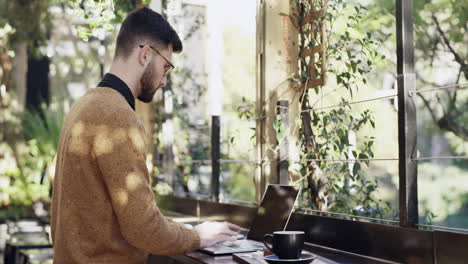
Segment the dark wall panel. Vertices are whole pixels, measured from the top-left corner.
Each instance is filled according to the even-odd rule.
[[[464,264],[468,263],[468,236],[467,234],[448,232],[438,231],[434,231],[434,243],[435,249],[436,263],[441,264]]]
[[[397,262],[412,263],[434,263],[433,252],[433,239],[432,232],[386,225],[360,222],[319,216],[297,214],[293,214],[288,225],[288,230],[302,230],[306,232],[308,242],[319,245],[354,253]]]

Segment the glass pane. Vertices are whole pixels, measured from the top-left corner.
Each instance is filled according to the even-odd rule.
[[[458,156],[468,156],[468,89],[453,89],[449,90],[441,90],[419,93],[414,96],[417,108],[418,136],[418,153],[420,157],[435,157]]]
[[[159,144],[164,161],[162,175],[173,179],[173,188],[176,193],[186,193],[210,195],[211,167],[211,149],[211,117],[209,113],[209,105],[206,68],[206,49],[204,43],[206,36],[206,27],[207,5],[188,4],[178,1],[168,2],[167,11],[168,20],[178,33],[184,45],[183,53],[173,55],[173,60],[176,67],[170,78],[170,82],[158,101],[163,101],[159,115],[164,117],[159,128],[160,138]]]
[[[174,152],[174,172],[175,180],[174,185],[177,193],[186,193],[184,192],[210,194],[211,165],[210,144],[211,140],[210,135],[212,129],[208,126],[190,126],[190,123],[186,122],[187,123],[180,122],[180,127],[176,127],[174,131],[175,135],[174,143],[172,148]]]
[[[315,99],[311,100],[311,107],[326,107],[339,104],[343,99],[349,102],[354,102],[390,96],[397,94],[396,79],[396,40],[395,5],[394,1],[365,1],[351,0],[340,6],[345,2],[340,2],[330,5],[330,13],[336,15],[336,20],[333,21],[332,29],[329,35],[328,68],[326,85],[314,92]],[[338,11],[334,11],[336,7]]]
[[[228,113],[222,117],[221,126],[221,151],[222,159],[253,161],[255,160],[255,130],[256,126],[255,121],[249,121],[241,119],[231,113]]]
[[[468,229],[468,159],[454,159],[452,160],[438,160],[422,161],[418,162],[418,191],[420,224],[425,224]]]
[[[168,134],[162,131],[163,139],[174,135],[173,145],[164,155],[173,150],[176,176],[176,189],[184,191],[189,190],[209,194],[209,182],[205,182],[208,169],[199,165],[180,165],[191,160],[211,160],[211,119],[213,115],[220,116],[221,124],[221,159],[250,160],[254,158],[254,140],[244,140],[254,135],[255,122],[248,119],[242,112],[246,105],[254,104],[256,93],[255,81],[256,43],[256,1],[244,0],[238,1],[218,0],[197,2],[175,1],[168,2],[167,13],[169,20],[181,37],[184,44],[184,51],[179,55],[174,56],[175,71],[171,76],[170,88],[164,95],[166,116],[171,120],[173,129]],[[244,185],[236,186],[247,180],[253,182],[253,177],[246,165],[231,164],[223,166],[221,178],[229,179],[228,189],[220,190],[235,199],[254,199],[250,189],[243,191]]]
[[[207,197],[211,195],[211,185],[212,169],[211,162],[196,162],[186,161],[177,163],[175,172],[177,179],[176,187],[175,190],[176,194],[190,194],[190,196],[205,196]]]
[[[210,1],[210,7],[216,10],[211,18],[212,23],[218,25],[211,28],[212,41],[210,50],[212,57],[211,66],[220,70],[219,75],[210,77],[211,82],[217,85],[209,92],[220,97],[215,98],[219,105],[213,102],[212,111],[216,114],[219,108],[221,119],[221,158],[225,160],[236,160],[235,162],[221,163],[221,174],[220,179],[221,185],[220,198],[227,200],[238,200],[253,201],[255,197],[254,172],[255,168],[249,161],[255,158],[255,139],[251,136],[255,136],[255,121],[250,121],[242,113],[248,105],[254,105],[256,94],[256,81],[255,77],[256,47],[256,2],[247,0],[237,1],[222,0],[222,1]]]
[[[468,97],[468,89],[448,89],[419,93],[414,96],[417,108],[418,133],[417,137],[418,143],[418,156],[423,159],[418,162],[418,182],[419,222],[423,224],[444,226],[456,228],[468,228],[468,177],[468,159],[455,159],[449,157],[468,156],[468,146],[467,142],[468,136],[468,114],[466,110]]]
[[[317,143],[321,145],[323,149],[327,147],[330,149],[324,149],[323,154],[327,156],[327,159],[346,159],[346,154],[350,158],[366,158],[389,159],[398,158],[398,113],[395,104],[396,97],[394,98],[349,105],[350,108],[342,107],[338,108],[336,107],[316,110],[316,112],[321,121],[312,124],[312,129],[317,138]],[[342,151],[334,146],[336,141],[339,144],[349,144],[348,151]],[[366,142],[374,141],[368,151],[363,151],[366,147]],[[326,132],[322,127],[326,119],[327,127]],[[366,118],[373,120],[359,125]],[[345,120],[342,122],[337,122],[334,120]],[[368,110],[368,115],[364,113]],[[346,116],[351,116],[353,120],[348,117]],[[364,156],[359,154],[363,152]]]
[[[395,34],[394,3],[386,1],[351,1],[342,6],[338,3],[329,10],[332,14],[335,7],[339,10],[329,37],[328,73],[326,86],[310,91],[308,99],[309,107],[315,110],[311,117],[311,128],[313,132],[313,152],[306,157],[320,159],[312,166],[305,164],[300,166],[303,177],[298,183],[305,187],[303,206],[317,210],[351,215],[385,219],[391,221],[398,220],[398,119],[395,58],[396,39]],[[359,159],[359,161],[346,162],[345,159]],[[343,107],[343,101],[350,104]]]
[[[415,49],[415,71],[417,74],[417,89],[425,89],[457,83],[463,83],[467,81],[466,73],[461,72],[464,58],[467,56],[466,35],[466,10],[455,2],[446,2],[438,0],[439,1],[422,1],[414,6],[413,15],[414,13]],[[433,8],[437,5],[437,9]]]
[[[464,87],[422,92],[418,93],[413,96],[417,109],[417,143],[418,157],[424,159],[418,161],[418,195],[420,223],[459,228],[468,228],[468,160],[448,158],[446,157],[463,156],[468,156],[468,90]],[[417,90],[435,89],[450,86],[454,84],[466,84],[468,76],[462,71],[463,58],[466,58],[466,12],[455,2],[429,1],[422,1],[415,7],[414,14],[415,44],[415,71],[417,75]],[[439,7],[435,11],[434,6]]]
[[[221,168],[220,185],[221,183],[220,198],[221,200],[237,202],[240,201],[255,201],[255,186],[254,182],[255,168],[256,168],[255,163],[245,162],[225,162],[221,164]]]
[[[308,174],[305,170],[303,174],[312,176],[303,178],[295,183],[303,187],[300,204],[299,208],[313,209],[322,211],[338,213],[382,219],[394,221],[398,221],[398,161],[373,161],[368,164],[364,162],[329,162],[323,161],[316,164],[323,169],[319,172]]]

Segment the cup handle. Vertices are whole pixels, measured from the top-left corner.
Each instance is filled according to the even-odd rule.
[[[269,241],[272,245],[273,239],[273,235],[271,234],[266,234],[264,237],[263,242],[266,248],[273,253],[276,254],[271,247],[267,244],[267,240],[271,240]]]

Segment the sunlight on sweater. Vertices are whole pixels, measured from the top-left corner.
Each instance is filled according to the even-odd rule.
[[[137,128],[130,128],[129,131],[129,136],[134,146],[140,153],[145,152],[145,140],[143,136],[139,131]]]
[[[103,125],[100,125],[93,129],[94,131],[95,129],[95,134],[94,149],[97,156],[103,155],[104,154],[109,153],[113,150],[113,146],[114,144],[111,137],[110,136],[110,132],[109,128]]]
[[[78,122],[72,126],[70,134],[71,134],[70,142],[69,146],[69,150],[71,153],[84,155],[88,153],[89,149],[87,144],[84,143],[84,141],[83,134],[85,130],[85,126],[82,121]]]
[[[140,186],[141,182],[141,180],[135,172],[132,172],[128,174],[126,178],[126,186],[129,192],[130,191],[134,191]]]
[[[116,193],[116,200],[119,205],[120,206],[124,207],[125,206],[128,204],[128,192],[124,190],[117,190]]]
[[[118,128],[114,130],[113,129],[111,137],[113,141],[118,143],[123,141],[127,135],[126,130],[122,128]]]

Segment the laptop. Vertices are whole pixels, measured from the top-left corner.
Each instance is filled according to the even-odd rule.
[[[200,249],[200,251],[213,255],[219,255],[257,251],[258,250],[263,250],[264,246],[262,241],[265,234],[273,233],[274,231],[285,230],[299,193],[299,188],[293,186],[281,185],[268,185],[256,214],[252,222],[248,232],[246,238],[231,242],[229,241],[221,242],[206,248]]]

